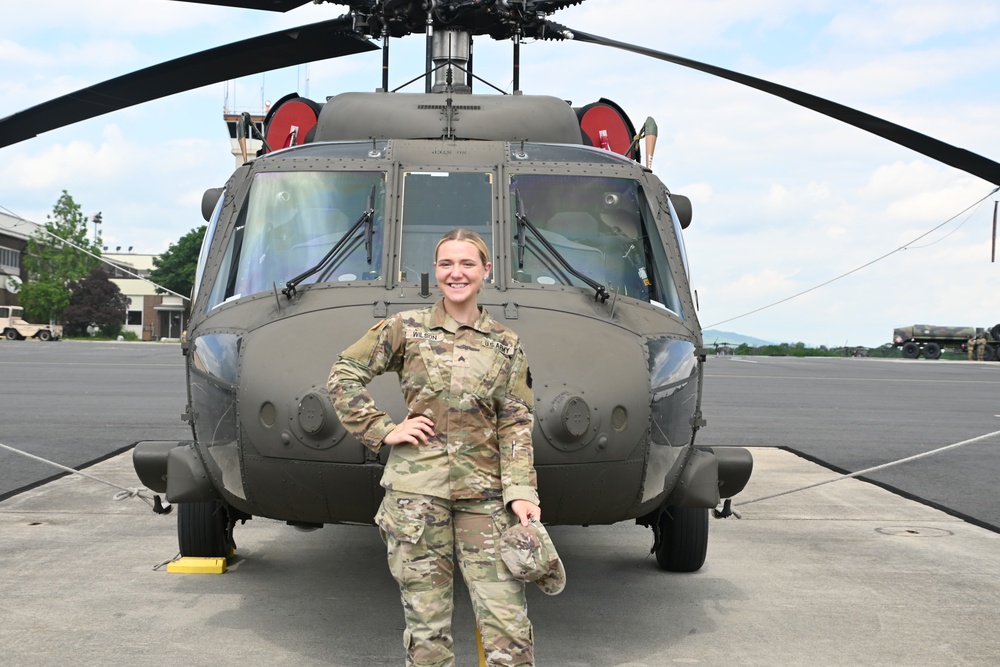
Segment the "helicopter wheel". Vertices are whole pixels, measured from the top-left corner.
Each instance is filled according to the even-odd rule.
[[[232,526],[226,506],[218,502],[199,502],[195,503],[178,503],[178,540],[181,556],[190,557],[226,557],[230,556],[234,546],[231,534]]]
[[[660,516],[661,541],[655,553],[657,561],[662,569],[674,572],[695,572],[703,566],[707,555],[708,535],[708,509],[692,507],[667,507]]]

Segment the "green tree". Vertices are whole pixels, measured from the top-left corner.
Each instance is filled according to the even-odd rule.
[[[70,302],[71,294],[65,286],[57,284],[51,281],[31,280],[23,285],[19,295],[19,302],[25,309],[24,316],[29,322],[42,323],[61,319],[61,315]]]
[[[172,243],[162,255],[153,259],[154,268],[148,276],[149,280],[166,289],[186,297],[191,295],[195,279],[197,263],[203,239],[206,232],[206,225],[192,230],[180,238],[176,244]],[[165,291],[158,288],[158,293]]]
[[[40,230],[29,239],[24,258],[25,267],[28,273],[28,279],[23,288],[18,299],[30,321],[59,321],[72,298],[68,283],[82,279],[101,263],[82,249],[100,257],[99,239],[94,241],[87,238],[87,228],[88,218],[83,215],[80,207],[64,189],[44,227],[45,231]]]
[[[67,335],[82,335],[87,333],[88,327],[98,327],[104,336],[115,337],[120,333],[126,318],[128,306],[128,297],[123,294],[117,285],[110,280],[107,273],[99,267],[84,279],[70,283],[69,287],[72,294],[71,301],[64,314],[64,324]]]

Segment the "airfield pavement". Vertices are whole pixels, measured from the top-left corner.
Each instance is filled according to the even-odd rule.
[[[531,587],[529,605],[537,641],[537,665],[555,667],[659,667],[666,665],[996,665],[1000,656],[1000,635],[995,629],[1000,603],[1000,535],[866,482],[849,479],[780,498],[739,506],[743,519],[712,520],[708,560],[700,572],[683,575],[661,572],[649,553],[650,531],[627,523],[598,527],[553,527],[551,532],[567,566],[568,587],[552,598]],[[114,500],[115,488],[73,474],[0,501],[0,664],[15,666],[56,665],[258,666],[295,665],[377,666],[402,664],[402,615],[377,532],[367,526],[334,526],[305,534],[274,521],[256,519],[236,529],[237,555],[224,575],[175,575],[154,567],[176,555],[175,517],[155,515],[140,499]],[[755,448],[756,469],[741,502],[838,476],[782,448]],[[458,588],[455,627],[458,666],[477,665],[471,613],[464,589]],[[87,468],[85,472],[123,487],[138,486],[127,452]]]

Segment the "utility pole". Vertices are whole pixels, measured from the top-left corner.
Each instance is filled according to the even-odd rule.
[[[100,245],[100,237],[98,229],[98,225],[102,224],[102,214],[99,210],[93,217],[94,231],[94,241],[95,245]]]

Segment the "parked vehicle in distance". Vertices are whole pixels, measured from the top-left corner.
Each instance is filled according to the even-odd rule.
[[[922,355],[928,359],[938,359],[944,349],[951,348],[967,352],[966,345],[970,338],[975,339],[981,335],[985,336],[986,342],[983,360],[990,361],[1000,360],[1000,323],[988,330],[980,327],[956,327],[929,325],[916,325],[894,329],[893,345],[901,349],[901,353],[904,358],[915,359]]]
[[[23,308],[19,306],[0,306],[0,327],[3,333],[3,337],[9,340],[22,340],[26,338],[37,338],[43,341],[56,340],[62,337],[64,328],[60,325],[42,324],[32,324],[23,319]]]

